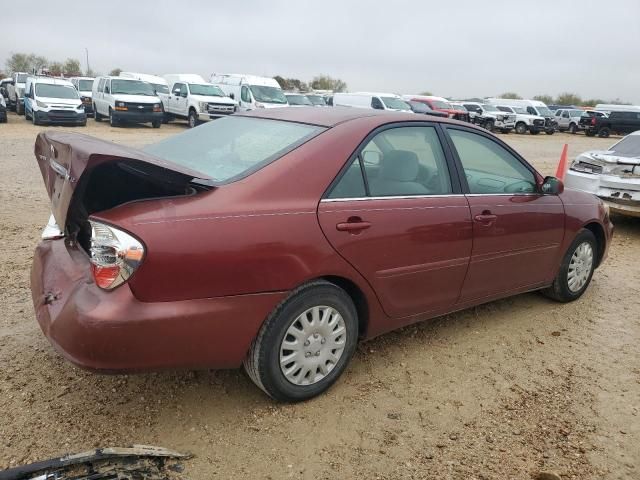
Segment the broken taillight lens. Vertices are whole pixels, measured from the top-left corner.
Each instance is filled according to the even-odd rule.
[[[127,233],[114,227],[90,220],[91,230],[90,259],[92,274],[97,285],[101,288],[110,290],[126,282],[140,265],[144,256],[144,248],[141,242]]]

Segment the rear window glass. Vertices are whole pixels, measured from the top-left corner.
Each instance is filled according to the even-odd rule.
[[[228,183],[247,176],[284,155],[325,130],[325,128],[311,125],[264,119],[241,117],[226,117],[205,124],[145,148],[145,151],[158,157],[203,173],[205,177],[210,177],[217,183]]]

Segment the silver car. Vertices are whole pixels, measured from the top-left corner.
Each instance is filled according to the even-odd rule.
[[[577,133],[580,129],[580,119],[584,112],[583,110],[577,109],[558,109],[555,113],[555,119],[558,124],[558,131],[568,131],[573,134]]]

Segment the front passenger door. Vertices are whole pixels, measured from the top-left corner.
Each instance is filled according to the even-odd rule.
[[[517,290],[542,286],[550,283],[555,271],[560,247],[564,234],[564,206],[557,195],[546,195],[539,192],[537,177],[533,170],[508,149],[492,137],[478,132],[456,127],[446,127],[466,180],[467,196],[473,222],[473,248],[469,268],[462,291],[461,302],[474,301],[505,294]]]

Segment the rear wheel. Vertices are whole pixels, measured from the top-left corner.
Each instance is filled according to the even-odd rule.
[[[19,115],[24,115],[24,104],[21,104],[20,101],[17,101],[16,104],[16,113]]]
[[[569,126],[569,133],[574,134],[576,134],[578,130],[577,126],[576,124],[572,122]]]
[[[553,135],[555,132],[555,130],[551,129],[552,130],[547,130],[544,132],[548,135]]]
[[[610,129],[606,127],[602,127],[598,132],[598,136],[602,138],[608,138],[610,135]]]
[[[188,121],[189,128],[193,128],[197,126],[198,124],[198,116],[194,109],[189,110]]]
[[[489,131],[492,132],[494,128],[494,121],[492,120],[487,120],[484,125],[484,128]]]
[[[267,394],[276,400],[292,402],[305,400],[325,392],[344,371],[355,350],[358,333],[357,313],[353,302],[346,292],[334,284],[324,281],[315,281],[297,289],[270,314],[257,335],[244,362],[244,367],[252,381]]]
[[[518,124],[517,122],[515,129],[516,133],[521,134],[525,134],[527,131],[527,127],[525,123],[523,122],[519,122]]]
[[[93,104],[93,106],[94,118],[96,122],[101,122],[102,120],[102,114],[101,116],[98,112],[95,104]]]
[[[551,287],[543,290],[543,294],[559,302],[570,302],[579,298],[586,290],[591,280],[595,268],[596,262],[597,242],[595,236],[590,230],[582,229],[578,234],[566,253],[564,257],[558,273]]]
[[[152,122],[152,127],[155,128],[160,128],[162,121],[161,120],[157,120]]]
[[[595,136],[596,133],[593,131],[589,130],[585,130],[585,132],[586,136],[591,137]]]

